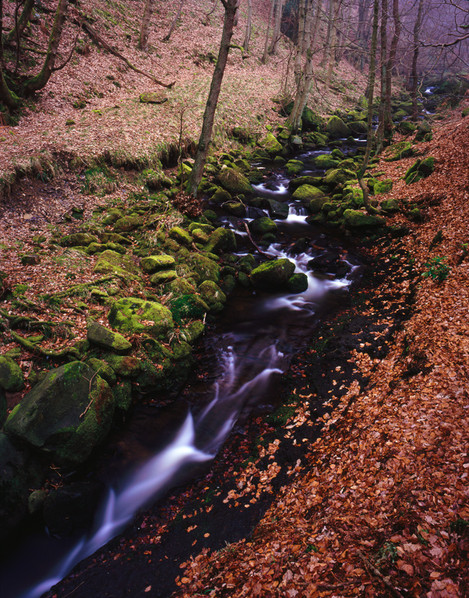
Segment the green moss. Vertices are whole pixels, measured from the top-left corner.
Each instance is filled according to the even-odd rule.
[[[184,320],[191,319],[201,319],[210,309],[206,302],[199,296],[194,294],[186,294],[188,295],[183,295],[173,300],[170,305],[171,312],[174,320],[179,326]]]
[[[160,337],[164,336],[173,329],[174,324],[170,310],[159,303],[151,301],[146,301],[139,298],[128,297],[117,300],[112,306],[108,317],[112,326],[123,332],[127,332],[131,334],[141,332],[145,332],[155,337]]]
[[[311,201],[311,200],[324,197],[324,192],[319,188],[309,184],[304,184],[297,188],[292,195],[293,199],[302,201],[305,204]]]
[[[24,383],[24,377],[21,369],[15,361],[9,357],[0,354],[0,388],[2,388],[8,392],[16,392],[22,390]]]

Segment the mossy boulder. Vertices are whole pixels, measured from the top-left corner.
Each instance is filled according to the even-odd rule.
[[[263,216],[252,221],[249,225],[249,227],[252,233],[261,236],[270,233],[275,233],[277,230],[277,224],[273,220],[266,216]]]
[[[328,171],[325,176],[324,179],[325,184],[332,188],[346,184],[349,180],[356,180],[356,173],[348,169],[339,169],[333,169]]]
[[[139,374],[141,370],[141,360],[133,355],[122,356],[114,354],[106,354],[103,358],[105,361],[112,369],[117,376],[128,378],[136,378]]]
[[[231,194],[248,194],[252,193],[252,188],[247,178],[239,171],[233,168],[227,167],[223,167],[218,175],[218,179],[222,187]]]
[[[209,237],[209,241],[205,247],[206,251],[217,254],[235,251],[237,247],[236,239],[234,231],[220,227],[213,231]]]
[[[411,157],[414,153],[414,149],[411,141],[405,141],[405,140],[392,145],[388,148],[386,152],[385,161],[396,161],[404,158]]]
[[[318,187],[320,186],[323,180],[323,176],[312,176],[308,175],[306,176],[302,176],[291,180],[288,187],[291,192],[293,192],[299,187],[303,185],[309,185],[313,186]]]
[[[356,120],[358,121],[352,121],[348,123],[347,123],[349,128],[354,136],[359,136],[366,135],[367,133],[367,123],[361,120]]]
[[[246,206],[240,201],[230,200],[232,201],[225,202],[222,206],[225,211],[235,216],[240,217],[244,217],[246,214]]]
[[[174,257],[170,255],[164,254],[159,255],[152,255],[142,258],[140,262],[140,265],[143,271],[148,274],[152,274],[162,270],[166,270],[174,268],[176,262]]]
[[[428,121],[424,120],[418,125],[417,131],[415,137],[415,141],[419,142],[424,141],[431,139],[432,131],[431,125]]]
[[[176,270],[165,270],[163,271],[155,272],[150,278],[151,284],[155,286],[166,284],[176,279],[178,275]]]
[[[103,225],[110,225],[114,223],[118,220],[123,217],[123,213],[120,209],[116,208],[110,208],[107,212],[102,221]]]
[[[207,303],[211,309],[223,307],[223,305],[226,301],[226,296],[220,288],[215,282],[211,281],[205,281],[199,285],[198,290],[203,301]],[[220,309],[216,309],[217,312]]]
[[[286,163],[285,168],[287,172],[290,176],[297,174],[299,174],[305,167],[304,163],[299,160],[293,159],[291,159]]]
[[[75,361],[50,371],[43,380],[30,391],[10,414],[5,425],[5,430],[9,435],[19,439],[31,446],[50,454],[60,462],[83,463],[106,437],[111,427],[114,410],[114,403],[109,385],[89,366],[81,362]]]
[[[174,226],[176,227],[171,228],[169,232],[169,237],[173,239],[178,243],[182,245],[190,246],[192,242],[192,238],[189,232],[178,226]]]
[[[118,410],[124,412],[128,411],[132,404],[132,384],[130,380],[119,380],[115,386],[113,386],[112,391],[115,407]]]
[[[209,311],[209,306],[199,295],[193,294],[186,294],[175,299],[171,302],[170,307],[174,320],[178,325],[182,323],[183,320],[190,319],[198,319],[203,318],[205,314]]]
[[[131,297],[118,299],[112,306],[108,317],[111,325],[122,332],[131,334],[144,332],[156,338],[163,337],[173,329],[174,325],[172,316],[170,310],[159,303],[152,301],[147,301],[139,298]]]
[[[396,212],[399,211],[399,203],[397,199],[386,199],[381,202],[380,207],[383,212],[391,214]]]
[[[211,198],[212,202],[216,203],[217,204],[222,204],[228,201],[232,200],[232,196],[227,190],[222,188],[223,187],[217,187]]]
[[[418,126],[409,121],[405,120],[406,121],[401,121],[396,127],[399,133],[406,136],[411,135],[416,131],[417,127]]]
[[[345,138],[349,137],[351,133],[350,129],[343,120],[339,117],[334,115],[328,119],[326,126],[326,130],[329,135],[332,139]]]
[[[15,361],[9,357],[4,355],[0,355],[0,389],[3,389],[8,392],[16,392],[22,390],[24,383],[24,377],[21,369]]]
[[[323,198],[325,194],[322,190],[317,187],[308,184],[304,184],[296,189],[292,195],[292,199],[298,200],[305,204],[309,202],[313,199],[319,198]]]
[[[272,218],[277,219],[287,219],[289,212],[289,205],[285,202],[280,202],[270,198],[265,199],[265,203],[268,208],[270,214]]]
[[[309,107],[305,107],[302,114],[302,127],[303,131],[317,131],[321,130],[324,126],[324,119],[310,108]]]
[[[279,291],[288,288],[288,282],[294,273],[295,267],[294,263],[284,257],[280,259],[267,261],[256,268],[252,270],[250,277],[251,283],[255,288],[268,291]]]
[[[273,134],[269,132],[260,142],[259,145],[266,151],[271,155],[279,154],[282,150],[282,144],[277,140]]]
[[[165,103],[168,99],[167,95],[161,91],[153,92],[145,92],[139,95],[139,100],[141,103],[154,104],[160,104]]]
[[[372,215],[360,210],[348,209],[344,211],[343,216],[346,227],[352,229],[359,229],[374,228],[384,226],[387,220],[381,216]]]
[[[91,319],[87,320],[87,340],[94,345],[119,354],[124,354],[129,352],[132,348],[132,344],[124,337],[120,334],[109,329],[103,326],[97,322]]]
[[[201,253],[191,253],[186,259],[186,263],[191,269],[192,273],[193,273],[197,283],[207,280],[211,280],[217,283],[220,277],[220,267],[216,261]]]
[[[94,235],[88,233],[80,232],[64,236],[60,239],[59,244],[64,247],[81,246],[85,247],[93,243],[99,243],[99,239]]]
[[[374,193],[375,195],[388,193],[392,189],[393,185],[393,183],[392,179],[386,179],[384,180],[376,181],[374,185]]]
[[[334,157],[330,154],[321,154],[314,159],[315,166],[319,169],[328,170],[328,169],[338,167],[340,160]]]
[[[435,165],[435,158],[431,157],[427,157],[426,159],[418,160],[409,168],[404,177],[406,184],[411,184],[429,176],[434,171]]]
[[[93,357],[87,359],[86,363],[96,372],[111,386],[115,385],[117,378],[115,372],[107,362],[101,359]]]
[[[309,201],[308,205],[308,209],[311,214],[314,214],[320,212],[325,204],[329,202],[329,198],[324,195],[319,196],[315,197]]]
[[[117,233],[130,232],[142,226],[144,222],[144,218],[139,215],[127,215],[121,218],[120,218],[114,223],[113,230]]]
[[[130,274],[135,275],[139,272],[138,268],[130,256],[126,255],[122,255],[117,252],[110,250],[106,250],[100,254],[95,266],[94,271],[96,273],[109,274],[116,273],[114,274],[126,275]]]
[[[294,273],[288,280],[287,284],[288,290],[292,293],[296,294],[301,293],[307,290],[308,286],[308,278],[306,274],[302,273]]]

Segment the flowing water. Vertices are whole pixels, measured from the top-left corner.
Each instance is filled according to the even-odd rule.
[[[271,173],[266,182],[254,187],[257,195],[289,203],[288,218],[277,220],[278,229],[277,242],[264,249],[268,257],[286,257],[295,262],[295,272],[304,272],[308,278],[308,289],[300,294],[268,294],[239,291],[228,303],[214,333],[204,342],[213,362],[212,383],[206,385],[194,401],[185,393],[186,414],[175,427],[171,439],[144,463],[128,474],[110,489],[101,506],[92,529],[87,535],[72,541],[43,538],[29,545],[29,555],[22,553],[0,570],[0,593],[3,598],[38,598],[69,573],[75,564],[93,553],[122,531],[140,508],[148,505],[181,480],[182,472],[188,478],[191,470],[199,471],[200,464],[212,460],[240,417],[254,407],[269,408],[279,380],[288,367],[292,357],[304,345],[318,321],[318,311],[337,302],[357,278],[360,262],[335,241],[307,224],[305,208],[291,199],[288,189],[288,178],[282,173]],[[243,223],[266,212],[250,209],[245,220],[226,216],[221,219],[237,233],[241,254],[257,252],[250,246]],[[325,253],[333,255],[330,273],[324,265],[318,274],[313,265]],[[316,173],[310,160],[323,151],[304,153],[299,158],[305,162],[305,174]],[[34,573],[29,566],[28,558],[38,561],[40,570]]]

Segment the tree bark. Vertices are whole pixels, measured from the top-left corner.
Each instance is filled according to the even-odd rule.
[[[148,43],[149,31],[153,7],[154,0],[146,0],[145,3],[143,16],[141,26],[138,46],[140,50],[147,51]]]
[[[393,128],[391,111],[392,79],[397,54],[397,50],[402,28],[402,25],[400,15],[399,0],[393,0],[393,5],[392,9],[393,13],[393,18],[394,30],[391,42],[388,59],[386,67],[385,98],[384,119],[385,137],[387,136],[391,137]]]
[[[417,99],[418,91],[418,62],[420,46],[420,35],[423,19],[423,0],[419,0],[416,19],[414,24],[413,35],[413,51],[411,72],[410,79],[410,90],[412,102],[412,112],[414,120],[418,118],[418,97]]]
[[[193,197],[197,195],[198,188],[201,181],[206,160],[211,140],[215,113],[221,88],[222,81],[227,61],[230,48],[230,44],[237,16],[237,12],[240,0],[221,0],[225,10],[223,29],[217,61],[213,75],[203,118],[203,122],[194,164],[189,180],[189,190]]]
[[[377,137],[377,149],[378,153],[382,150],[385,136],[385,111],[386,89],[386,82],[387,48],[388,7],[388,0],[381,0],[381,13],[380,36],[380,98]]]
[[[6,38],[6,42],[10,43],[16,40],[18,46],[19,44],[19,40],[24,30],[30,19],[31,13],[35,3],[35,0],[26,0],[25,4],[19,19],[16,20],[15,25],[11,31],[7,34]]]
[[[27,96],[43,88],[47,83],[54,70],[55,62],[57,58],[58,48],[60,43],[68,6],[68,0],[59,0],[52,29],[50,34],[47,54],[41,71],[34,77],[26,81],[22,89],[23,94]]]
[[[275,18],[272,37],[271,44],[268,51],[269,55],[274,55],[277,50],[277,46],[281,36],[281,23],[283,12],[284,4],[284,0],[276,0],[275,5]]]
[[[247,19],[245,35],[243,43],[244,54],[248,54],[252,31],[252,0],[248,0]]]
[[[171,36],[175,29],[182,12],[182,10],[185,0],[180,0],[180,3],[176,14],[171,24],[170,29],[168,33],[163,39],[165,42],[169,41]]]
[[[261,61],[264,65],[267,61],[269,42],[270,29],[271,23],[273,19],[275,4],[275,0],[271,0],[271,5],[267,27],[265,42],[264,51],[263,56]]]
[[[363,193],[364,203],[368,213],[374,213],[375,209],[371,205],[368,190],[363,181],[363,176],[367,170],[373,144],[373,130],[372,132],[373,116],[374,90],[376,75],[376,56],[378,32],[379,10],[379,0],[374,0],[373,13],[373,18],[372,37],[370,47],[368,92],[367,97],[368,104],[367,127],[367,142],[365,154],[362,165],[357,174],[358,181]]]

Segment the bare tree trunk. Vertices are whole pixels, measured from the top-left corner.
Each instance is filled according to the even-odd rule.
[[[363,176],[367,170],[373,144],[372,123],[373,125],[373,112],[374,90],[376,75],[376,55],[378,32],[379,10],[379,0],[374,0],[373,13],[373,19],[372,36],[370,48],[369,71],[368,92],[367,97],[368,105],[367,128],[367,142],[365,154],[362,165],[357,174],[358,181],[363,193],[364,203],[366,208],[369,213],[376,212],[370,203],[368,190],[363,181]]]
[[[271,6],[269,15],[269,19],[267,24],[267,28],[265,42],[264,51],[263,56],[261,61],[264,65],[267,61],[268,51],[268,47],[270,31],[271,21],[272,23],[274,13],[275,3],[276,0],[271,0]]]
[[[306,49],[305,40],[306,31],[305,33],[306,15],[306,0],[300,0],[299,4],[298,13],[297,39],[296,43],[297,49],[294,64],[294,73],[296,86],[298,86],[302,76],[302,58]]]
[[[45,60],[41,71],[34,77],[24,83],[23,90],[24,95],[29,95],[43,88],[47,83],[54,70],[55,63],[57,55],[67,11],[68,5],[68,0],[59,0],[52,29],[50,35],[48,48]]]
[[[6,108],[14,109],[19,106],[19,99],[9,88],[5,78],[4,69],[4,60],[3,37],[1,33],[3,29],[3,0],[0,0],[0,101],[8,107]]]
[[[417,15],[413,31],[413,53],[410,80],[410,88],[412,103],[412,111],[414,120],[418,118],[418,103],[417,99],[418,89],[418,62],[420,46],[420,34],[422,26],[423,16],[423,0],[419,0]]]
[[[248,6],[247,19],[245,35],[243,43],[244,54],[249,54],[249,46],[251,38],[252,28],[252,0],[248,0]]]
[[[141,50],[147,50],[148,44],[149,31],[154,0],[145,0],[144,12],[141,25],[138,47]]]
[[[201,181],[206,160],[211,140],[215,113],[221,88],[222,81],[228,57],[233,30],[236,22],[238,8],[240,0],[221,0],[225,10],[224,22],[218,57],[212,79],[203,119],[202,131],[200,136],[194,164],[189,181],[189,190],[193,197],[197,195],[198,188]]]
[[[271,55],[275,54],[277,50],[277,46],[281,36],[281,21],[283,13],[284,3],[285,0],[276,0],[275,5],[275,18],[272,38],[270,47],[268,51]]]
[[[399,0],[393,0],[393,16],[394,30],[391,42],[389,54],[386,69],[385,97],[384,120],[385,137],[392,137],[392,128],[393,128],[391,112],[392,78],[393,72],[395,65],[398,45],[402,27],[399,8]]]
[[[327,50],[327,62],[326,83],[326,87],[329,87],[332,74],[333,68],[335,61],[335,54],[337,35],[337,21],[338,11],[337,0],[330,0],[330,5],[331,7],[329,16],[331,20],[330,25],[330,32]]]
[[[180,0],[180,3],[176,14],[171,24],[170,29],[168,33],[163,39],[164,42],[169,41],[172,34],[180,18],[185,0]]]
[[[377,136],[377,149],[378,153],[382,150],[384,142],[385,132],[385,107],[386,85],[387,44],[388,11],[388,0],[381,0],[381,15],[380,38],[380,99]]]
[[[7,34],[6,38],[6,42],[10,43],[16,40],[18,46],[19,44],[19,40],[24,30],[30,19],[31,14],[33,7],[35,3],[35,0],[26,0],[21,14],[18,20],[17,15],[16,11],[15,25],[13,29]]]

